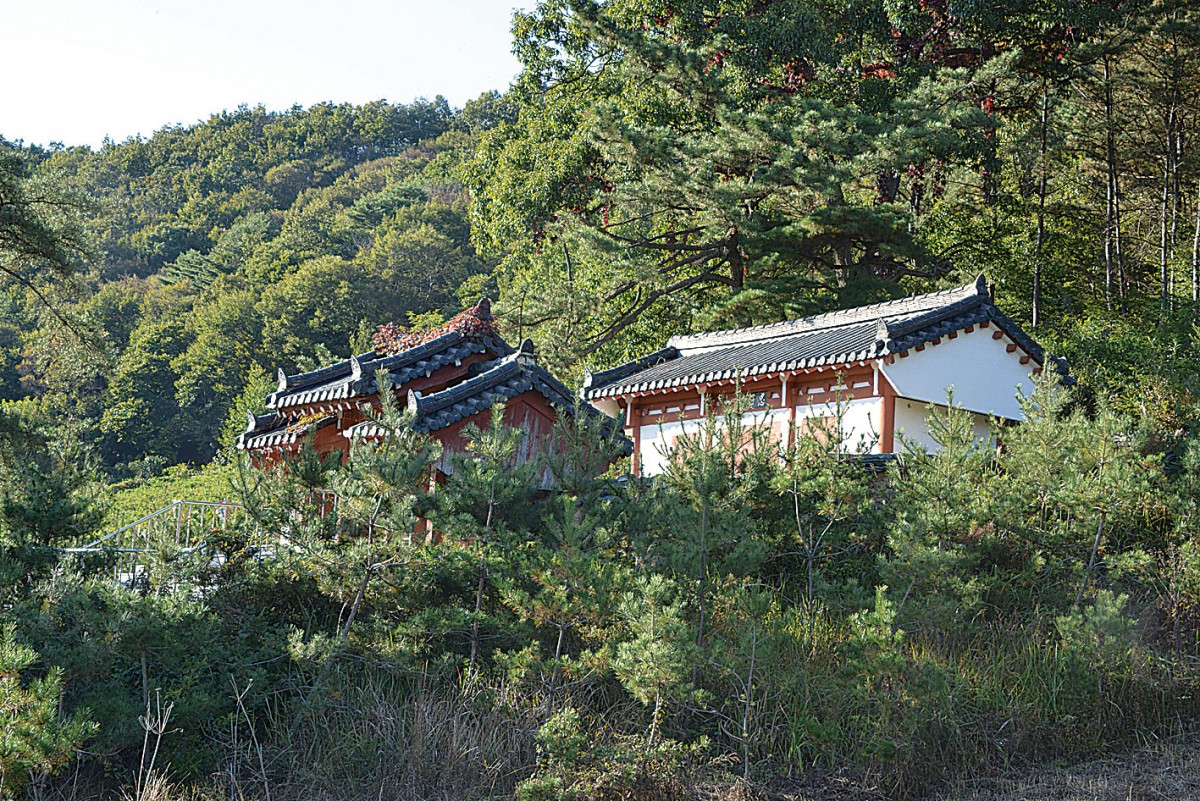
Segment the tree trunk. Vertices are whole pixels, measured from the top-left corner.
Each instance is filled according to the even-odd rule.
[[[740,250],[739,233],[737,228],[733,227],[728,230],[724,247],[726,259],[730,269],[730,295],[736,295],[741,292],[744,287],[745,277],[745,261]]]
[[[476,666],[479,648],[480,633],[479,618],[481,614],[486,585],[486,547],[490,537],[490,533],[495,507],[495,476],[490,481],[487,513],[485,521],[485,529],[480,546],[480,554],[477,569],[477,589],[471,631],[469,662],[468,670],[473,674]]]
[[[707,534],[709,511],[709,502],[706,496],[701,503],[700,544],[699,591],[697,638],[696,642],[698,647],[702,647],[704,641],[706,621],[707,589],[707,564],[708,560],[707,547]]]
[[[1121,209],[1120,173],[1115,173],[1113,178],[1114,182],[1114,248],[1116,260],[1118,293],[1121,300],[1120,308],[1122,312],[1126,311],[1128,281],[1124,267],[1123,254],[1123,233]]]
[[[1104,235],[1105,287],[1105,301],[1106,307],[1110,312],[1113,307],[1113,287],[1115,271],[1116,191],[1116,165],[1114,119],[1114,104],[1109,56],[1105,55],[1104,63],[1105,152],[1106,156],[1106,214]]]
[[[1048,83],[1043,80],[1043,91],[1040,120],[1038,203],[1036,222],[1036,236],[1034,256],[1031,313],[1031,327],[1036,328],[1040,320],[1042,265],[1042,259],[1045,235],[1045,207],[1047,191],[1047,167],[1048,133],[1050,112]]]
[[[546,713],[548,717],[555,705],[560,679],[560,662],[564,644],[566,628],[568,624],[564,621],[557,622],[558,633],[554,656],[554,660],[546,706]]]
[[[743,780],[749,782],[750,760],[750,745],[751,741],[749,727],[751,710],[752,708],[758,634],[757,621],[753,629],[751,643],[750,663],[746,685],[742,724],[743,756]]]
[[[1168,129],[1168,144],[1164,154],[1163,177],[1161,197],[1160,220],[1160,236],[1159,251],[1161,311],[1164,315],[1169,310],[1170,300],[1169,257],[1169,240],[1168,235],[1171,176],[1172,146],[1171,142],[1172,136]],[[1172,127],[1173,123],[1168,120],[1168,126]]]
[[[1092,572],[1094,568],[1097,555],[1103,537],[1106,520],[1106,512],[1101,512],[1100,518],[1083,580],[1077,594],[1074,605],[1077,609],[1081,603]]]
[[[811,610],[815,592],[814,588],[815,580],[815,544],[813,543],[810,530],[809,540],[806,550],[807,583],[806,594],[809,607]]]
[[[1172,298],[1172,272],[1171,268],[1173,237],[1172,187],[1176,180],[1176,160],[1178,145],[1178,112],[1180,92],[1180,58],[1178,36],[1173,26],[1171,41],[1171,71],[1167,106],[1164,121],[1165,140],[1160,222],[1160,268],[1161,310],[1164,315],[1170,310]],[[1177,12],[1173,12],[1173,22],[1177,22]]]
[[[1197,183],[1197,193],[1195,214],[1196,218],[1191,259],[1191,297],[1194,305],[1200,301],[1200,179]]]
[[[657,742],[659,725],[663,703],[663,696],[661,691],[656,693],[654,710],[653,711],[649,739],[651,746]]]

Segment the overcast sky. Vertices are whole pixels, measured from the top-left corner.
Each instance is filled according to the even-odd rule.
[[[147,136],[167,124],[194,122],[244,103],[276,110],[328,100],[358,103],[383,98],[396,103],[443,94],[455,107],[487,90],[506,88],[519,67],[511,52],[509,28],[513,8],[531,8],[534,0],[98,0],[23,0],[5,4],[0,43],[4,64],[0,85],[0,137],[39,144],[99,145],[106,135],[117,141],[139,134]]]

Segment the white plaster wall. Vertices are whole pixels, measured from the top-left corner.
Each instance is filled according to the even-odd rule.
[[[677,439],[683,432],[694,436],[701,428],[701,420],[688,420],[690,421],[643,425],[640,431],[640,462],[642,473],[646,475],[656,475],[664,471],[667,458]],[[747,425],[776,425],[781,432],[786,430],[788,415],[788,409],[766,409],[749,412],[744,415]],[[722,420],[719,416],[715,419],[718,427],[722,425]]]
[[[640,448],[639,457],[640,469],[643,475],[658,475],[664,471],[668,456],[677,438],[684,433],[694,435],[700,428],[702,421],[697,420],[640,426]]]
[[[852,453],[878,453],[882,414],[882,401],[878,398],[866,398],[842,402],[842,413],[843,448]],[[818,404],[798,406],[796,412],[797,434],[801,428],[800,421],[808,417],[818,417],[835,418],[838,412],[837,403]]]
[[[895,452],[903,451],[900,434],[902,433],[907,440],[928,451],[935,451],[938,447],[929,432],[927,420],[929,415],[928,404],[923,401],[899,397],[895,399]],[[986,415],[974,413],[972,425],[975,439],[981,442],[991,442],[992,434],[989,419]],[[946,406],[943,404],[934,406],[935,413],[946,414]]]
[[[1007,339],[993,340],[994,327],[977,329],[970,334],[960,333],[956,339],[943,338],[938,346],[929,345],[921,352],[911,351],[907,357],[882,366],[884,374],[901,397],[945,405],[948,387],[954,388],[954,405],[986,415],[990,414],[1012,420],[1023,420],[1024,416],[1016,399],[1018,392],[1031,393],[1033,389],[1032,369],[1036,366],[1032,361],[1027,365],[1020,365],[1021,349],[1009,354],[1006,350]]]
[[[843,447],[849,451],[858,453],[879,452],[879,435],[882,406],[878,397],[843,402]],[[693,435],[699,431],[702,421],[691,421],[644,425],[640,429],[640,444],[639,459],[641,472],[645,475],[658,475],[664,471],[668,456],[678,437],[685,433]],[[787,431],[788,409],[772,409],[749,412],[745,416],[749,425],[776,425],[781,435]],[[835,417],[838,411],[835,404],[800,405],[796,410],[797,432],[803,417]]]
[[[786,427],[789,416],[789,409],[764,409],[748,412],[744,416],[747,425],[765,426],[774,425],[778,426],[781,432],[786,431]]]

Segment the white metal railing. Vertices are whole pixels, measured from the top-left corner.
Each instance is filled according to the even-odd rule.
[[[243,523],[246,519],[245,507],[238,503],[177,500],[172,503],[81,546],[60,549],[63,554],[105,556],[111,558],[113,578],[121,585],[131,588],[139,586],[146,575],[152,557],[170,550],[182,555],[194,553],[202,549],[213,534],[227,530],[231,525]]]
[[[130,589],[149,588],[151,562],[163,555],[185,556],[203,552],[213,537],[236,526],[245,526],[252,521],[244,506],[231,501],[209,501],[177,500],[81,546],[60,549],[60,553],[109,559],[115,582]],[[311,489],[304,498],[316,516],[323,519],[338,511],[342,499],[332,489]],[[249,544],[261,558],[268,560],[287,539],[282,532],[269,533],[261,530],[254,524]],[[215,551],[209,557],[218,565],[227,556]]]
[[[129,588],[145,586],[151,560],[157,556],[170,552],[182,556],[202,551],[213,535],[250,522],[243,504],[223,501],[176,500],[170,504],[85,544],[60,549],[60,553],[111,558],[113,577],[119,584]],[[315,488],[308,493],[306,500],[316,508],[318,516],[322,518],[338,510],[340,499],[335,491]],[[262,557],[267,558],[274,554],[282,539],[279,534],[272,536],[260,531],[255,525],[250,544]],[[222,554],[215,554],[213,559],[224,559]]]
[[[83,552],[101,548],[159,547],[171,543],[178,547],[187,547],[198,543],[201,539],[198,535],[216,529],[225,530],[231,517],[244,518],[244,507],[238,503],[177,500],[170,504],[78,548],[64,549],[68,552]]]

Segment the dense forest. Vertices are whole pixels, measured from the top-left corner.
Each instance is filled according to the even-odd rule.
[[[0,143],[0,797],[499,798],[907,797],[936,793],[956,780],[1193,732],[1200,709],[1200,494],[1200,5],[1190,2],[953,3],[942,0],[545,0],[513,17],[513,46],[524,67],[512,86],[452,109],[443,99],[269,110],[245,107],[99,148]],[[249,411],[259,411],[280,367],[292,374],[367,350],[379,324],[426,329],[487,295],[510,341],[532,336],[545,363],[566,382],[661,346],[670,334],[764,323],[961,284],[984,272],[1002,309],[1070,365],[1071,383],[1041,385],[999,453],[973,442],[966,417],[935,418],[939,453],[911,451],[885,471],[864,470],[814,432],[786,451],[742,448],[759,435],[719,419],[680,446],[665,477],[630,481],[611,432],[563,423],[549,465],[562,490],[548,496],[510,460],[519,432],[478,430],[444,493],[422,490],[436,445],[406,429],[400,409],[382,410],[391,437],[332,465],[306,450],[280,470],[252,469],[231,447]],[[111,581],[112,563],[62,551],[176,498],[237,501],[242,511],[202,557],[165,548],[134,592]],[[445,535],[438,545],[411,541],[417,518]]]

